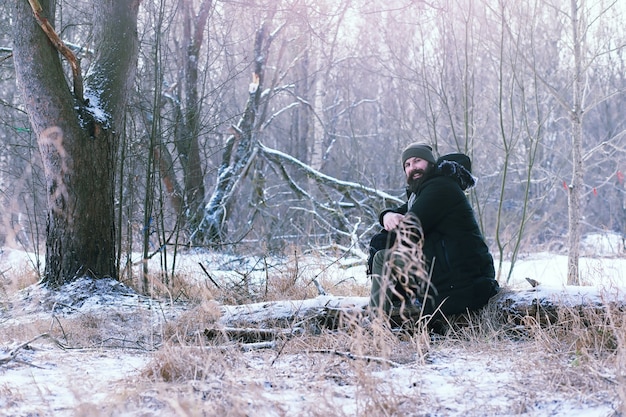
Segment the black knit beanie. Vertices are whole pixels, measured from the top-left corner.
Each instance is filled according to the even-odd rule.
[[[433,155],[431,146],[423,143],[414,143],[406,147],[402,154],[401,160],[403,169],[405,163],[408,158],[415,157],[420,158],[434,164],[435,163],[435,159]]]

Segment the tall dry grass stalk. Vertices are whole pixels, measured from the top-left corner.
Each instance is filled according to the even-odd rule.
[[[420,221],[416,216],[409,212],[404,218],[396,230],[394,243],[386,255],[386,260],[383,268],[381,280],[381,291],[388,298],[387,302],[394,308],[398,310],[397,314],[405,321],[410,319],[407,310],[418,303],[423,305],[429,301],[425,297],[432,288],[430,288],[430,277],[425,267],[422,246],[422,238],[423,234]],[[386,315],[395,312],[385,311]],[[385,303],[380,303],[381,307]]]
[[[619,406],[617,410],[621,416],[626,416],[626,319],[623,308],[607,308],[609,326],[612,332],[617,346],[615,352],[615,361],[613,369],[615,369],[615,379],[616,391],[619,398]]]

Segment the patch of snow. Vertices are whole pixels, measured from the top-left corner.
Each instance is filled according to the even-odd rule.
[[[506,284],[513,288],[528,288],[527,277],[549,286],[565,286],[567,282],[567,256],[543,252],[529,255],[524,258],[518,259],[514,266],[510,281]],[[587,286],[593,286],[610,288],[615,287],[626,287],[626,258],[580,257],[579,267],[582,283]],[[503,262],[502,280],[506,280],[512,264],[508,261]],[[498,263],[496,260],[496,268]]]
[[[84,97],[89,103],[87,108],[90,113],[96,121],[104,125],[108,125],[110,119],[110,115],[106,112],[102,106],[100,98],[102,94],[102,92],[97,91],[89,89],[85,89],[84,93]]]
[[[605,233],[600,233],[588,234],[582,239],[581,246],[583,251],[589,256],[617,256],[626,254],[626,248],[625,243],[626,236],[613,232],[607,232]]]
[[[115,389],[127,378],[139,372],[149,362],[149,356],[138,351],[116,350],[62,350],[37,344],[36,349],[24,350],[19,359],[32,366],[21,364],[10,364],[0,367],[0,392],[5,392],[0,398],[0,416],[40,416],[71,417],[76,415],[76,407],[80,404],[94,404],[105,403],[115,395]],[[15,399],[19,399],[19,404],[15,404]]]

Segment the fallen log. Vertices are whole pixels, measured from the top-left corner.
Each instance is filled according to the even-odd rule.
[[[554,287],[537,285],[531,289],[525,290],[504,290],[494,298],[495,309],[502,313],[502,319],[509,323],[522,324],[527,323],[529,318],[533,319],[536,323],[543,326],[555,324],[565,317],[577,316],[583,319],[590,315],[605,316],[610,309],[614,311],[623,312],[626,307],[626,289],[617,287],[611,288],[606,288],[575,286]]]
[[[235,306],[222,306],[222,316],[214,329],[207,329],[207,336],[214,337],[219,333],[228,337],[232,340],[259,341],[273,340],[278,337],[291,337],[295,331],[317,333],[324,329],[332,330],[361,324],[369,301],[368,297],[347,297],[324,295],[312,299],[300,300],[287,300]],[[564,312],[583,316],[587,313],[604,314],[610,308],[621,312],[626,311],[626,289],[569,286],[565,287],[550,287],[538,285],[530,289],[503,289],[490,301],[489,310],[495,312],[501,322],[519,325],[527,325],[530,319],[541,325],[549,325],[557,323]],[[450,318],[452,322],[462,323],[467,321],[467,317],[461,316]],[[416,322],[420,317],[409,317]]]
[[[367,297],[345,297],[324,295],[312,299],[298,300],[285,300],[233,306],[234,305],[222,306],[222,316],[216,324],[216,329],[231,328],[252,328],[262,333],[267,329],[286,328],[291,329],[300,328],[310,332],[317,332],[323,328],[335,329],[340,326],[340,321],[361,316],[369,301]]]

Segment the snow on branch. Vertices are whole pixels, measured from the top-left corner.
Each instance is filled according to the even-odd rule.
[[[326,185],[332,187],[341,192],[352,191],[360,191],[373,196],[376,196],[384,200],[388,200],[395,203],[401,204],[404,202],[399,198],[374,188],[368,187],[359,183],[341,180],[327,175],[320,172],[292,156],[259,143],[259,146],[262,153],[272,159],[278,159],[289,163],[301,169],[308,177]]]
[[[366,254],[358,247],[363,235],[369,232],[373,226],[366,227],[365,231],[361,230],[362,222],[361,217],[356,216],[356,224],[346,216],[345,208],[360,209],[369,218],[376,217],[373,207],[369,202],[374,199],[379,200],[389,200],[395,203],[401,203],[400,199],[384,192],[355,182],[341,180],[322,173],[292,156],[277,150],[269,148],[259,143],[259,153],[274,165],[291,190],[300,198],[309,202],[313,205],[314,209],[307,209],[303,207],[293,207],[292,209],[308,213],[327,229],[332,231],[333,235],[345,237],[349,243],[349,246],[340,246],[337,242],[333,243],[333,248],[352,253],[359,258],[366,258]],[[309,192],[292,177],[287,170],[286,165],[291,165],[303,172],[305,176],[317,184],[324,195],[321,199],[316,197]],[[325,187],[333,189],[340,193],[343,201],[337,201],[327,193]],[[354,196],[359,193],[366,195],[360,197]]]

